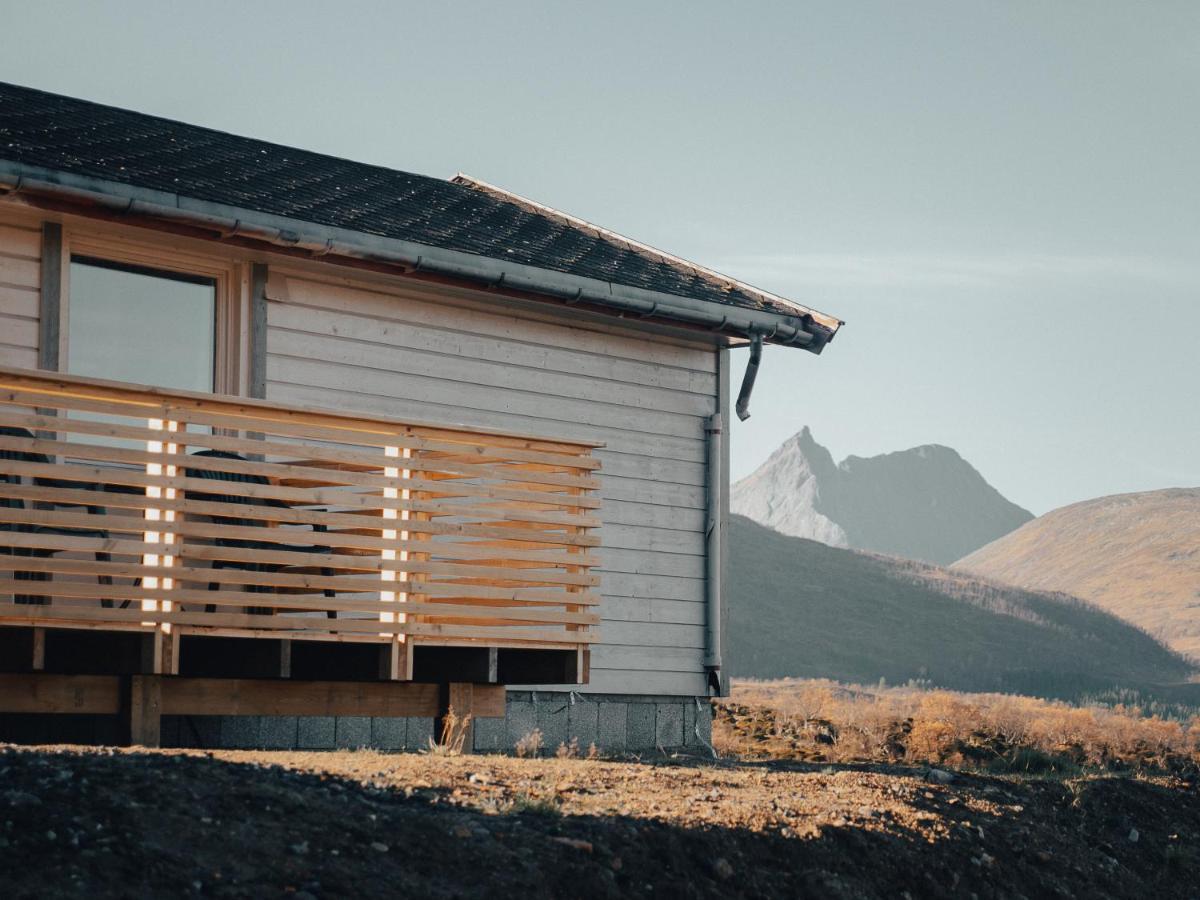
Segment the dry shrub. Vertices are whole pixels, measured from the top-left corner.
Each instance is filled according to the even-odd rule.
[[[720,752],[835,762],[896,760],[993,768],[998,771],[1033,771],[1032,759],[1041,772],[1066,772],[1077,766],[1123,769],[1195,770],[1200,764],[1200,714],[1181,721],[1160,715],[1155,704],[1105,706],[1097,704],[1079,706],[1017,695],[977,694],[909,687],[867,687],[822,680],[787,679],[774,681],[736,681],[731,699],[719,703],[713,738]]]
[[[535,728],[517,741],[514,748],[517,756],[521,758],[534,757],[539,756],[543,745],[543,735],[540,729]]]
[[[568,742],[560,743],[556,751],[556,757],[560,759],[574,759],[580,757],[580,749],[579,742],[577,737],[572,737]]]
[[[472,716],[468,714],[460,718],[451,705],[443,719],[442,730],[439,740],[435,740],[432,736],[428,739],[428,746],[424,752],[438,756],[454,756],[461,755],[467,737]]]

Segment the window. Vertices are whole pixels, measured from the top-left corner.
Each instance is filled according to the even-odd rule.
[[[217,279],[157,270],[85,256],[71,256],[69,279],[70,287],[66,370],[73,374],[201,392],[217,390],[217,349],[218,288]]]

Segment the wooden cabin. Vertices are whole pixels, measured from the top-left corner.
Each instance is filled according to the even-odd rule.
[[[732,346],[752,344],[746,399],[763,343],[821,353],[840,321],[466,176],[442,181],[0,83],[0,740],[125,741],[197,746],[421,748],[451,708],[474,721],[468,739],[477,750],[507,750],[536,728],[550,750],[571,738],[610,751],[703,747],[711,732],[706,698],[726,690],[721,674]]]

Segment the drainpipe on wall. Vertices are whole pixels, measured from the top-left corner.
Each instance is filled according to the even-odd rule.
[[[722,542],[721,517],[723,482],[722,448],[723,434],[723,416],[718,412],[709,417],[706,422],[707,446],[707,474],[706,571],[706,631],[704,667],[710,694],[721,695],[721,586]]]
[[[751,335],[750,353],[736,405],[736,412],[740,420],[745,421],[750,417],[749,404],[761,359],[763,347],[763,335],[754,331]]]

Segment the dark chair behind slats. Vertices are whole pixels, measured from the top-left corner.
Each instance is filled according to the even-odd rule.
[[[228,494],[193,491],[186,492],[187,499],[192,500],[246,506],[245,516],[212,516],[213,523],[241,527],[269,527],[269,521],[252,516],[253,508],[291,509],[290,505],[276,498],[259,498]],[[213,542],[220,547],[318,554],[330,552],[330,547],[293,545],[239,538],[219,538]],[[266,477],[252,474],[187,468],[184,475],[191,479],[208,479],[213,481],[265,485],[270,483]],[[230,569],[253,572],[278,572],[289,567],[284,564],[230,560],[214,560],[211,568],[223,570]],[[245,457],[235,453],[216,450],[197,451],[194,456],[240,461],[246,461]],[[247,593],[271,593],[275,589],[264,585],[243,585]],[[246,610],[252,614],[270,614],[273,610],[269,608],[251,607]],[[327,526],[316,523],[312,527],[315,532],[324,532]],[[217,591],[220,582],[210,582],[208,590]],[[332,575],[332,570],[324,567],[319,570],[323,576]],[[323,591],[325,597],[336,597],[335,591],[327,589]],[[336,618],[336,611],[327,611],[328,618]],[[210,604],[206,609],[213,613],[215,606]]]
[[[108,538],[110,532],[101,528],[94,529],[12,523],[0,523],[0,532],[66,536]],[[83,490],[99,490],[94,483],[38,476],[31,479],[32,484],[43,487]],[[6,545],[0,533],[0,554],[38,558],[48,558],[65,551],[48,548],[26,548]],[[35,452],[0,448],[0,470],[4,460],[44,464],[53,463],[49,456]],[[34,509],[85,508],[91,515],[104,515],[105,508],[98,505],[49,501],[34,501]],[[14,580],[39,582],[51,581],[51,574],[46,572],[17,572],[14,573]],[[26,429],[0,425],[0,435],[34,440],[35,435]],[[45,605],[48,598],[34,595],[16,595],[15,602],[24,604]],[[2,497],[0,507],[14,509],[26,509],[25,501],[19,498]],[[0,481],[10,484],[22,484],[22,476],[0,471]],[[112,559],[109,553],[97,550],[93,555],[98,562],[108,562]],[[100,574],[97,581],[102,585],[112,585],[112,577]],[[104,599],[101,604],[107,607],[112,606],[112,600]]]

